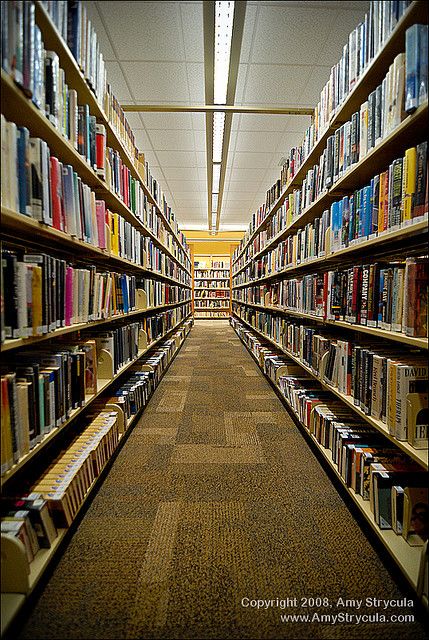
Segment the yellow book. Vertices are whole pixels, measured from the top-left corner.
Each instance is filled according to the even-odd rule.
[[[403,177],[404,175],[403,186],[402,215],[401,217],[402,221],[407,221],[412,219],[413,202],[415,190],[417,157],[416,147],[411,147],[405,151]]]
[[[1,381],[1,458],[1,474],[5,473],[13,464],[12,428],[11,424],[8,391],[8,386],[6,378],[2,378]]]
[[[33,336],[40,335],[42,334],[43,325],[42,312],[42,267],[34,265],[32,268],[32,328]]]
[[[118,214],[112,212],[111,217],[111,250],[114,255],[119,256],[119,246],[118,223]]]

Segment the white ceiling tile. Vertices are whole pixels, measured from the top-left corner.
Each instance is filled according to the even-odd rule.
[[[348,41],[349,34],[354,30],[359,23],[364,20],[365,13],[368,9],[368,2],[362,2],[357,10],[350,10],[347,3],[338,3],[329,37],[319,51],[318,60],[318,64],[329,65],[330,67],[338,62],[343,52],[343,47]]]
[[[311,116],[291,115],[284,117],[284,125],[285,123],[284,131],[297,132],[301,131],[304,134],[305,131],[311,123]],[[314,105],[309,106],[315,106],[316,104],[315,102]]]
[[[207,189],[206,181],[186,180],[169,180],[168,183],[170,190],[175,196],[176,193],[206,193]]]
[[[230,190],[227,197],[226,201],[230,204],[234,202],[249,202],[249,205],[253,199],[254,194],[253,189],[251,193],[247,192],[232,191]]]
[[[232,118],[231,131],[236,131],[239,127],[239,126],[241,119],[242,114],[238,114],[236,113],[232,115]]]
[[[135,134],[136,144],[140,152],[148,153],[153,152],[152,146],[145,131],[143,129],[139,129],[134,131]],[[160,163],[156,162],[157,166]]]
[[[112,48],[110,40],[106,32],[95,2],[89,1],[85,3],[87,11],[87,15],[96,30],[97,36],[100,43],[100,50],[105,60],[114,60],[116,57],[115,53]]]
[[[206,167],[207,163],[206,154],[205,152],[200,152],[198,151],[195,153],[197,162],[197,166],[202,168]]]
[[[124,76],[118,62],[112,61],[106,61],[107,77],[107,81],[111,84],[113,93],[119,101],[128,101],[132,100],[132,96],[129,90]]]
[[[245,192],[255,194],[255,182],[252,180],[231,181],[229,183],[229,192],[239,192],[243,193]],[[263,172],[260,174],[263,175]]]
[[[194,139],[192,130],[150,130],[149,135],[154,151],[194,151]]]
[[[174,62],[123,62],[122,65],[125,75],[132,90],[133,96],[137,102],[141,102],[151,104],[160,102],[169,104],[174,103],[188,103],[188,89],[185,64]]]
[[[237,141],[237,131],[235,130],[236,131],[231,131],[230,136],[230,138],[228,150],[228,154],[233,154],[235,150]]]
[[[193,62],[204,62],[204,50],[203,27],[203,2],[189,4],[184,2],[180,2],[180,10],[182,19],[184,42],[186,60]]]
[[[255,131],[247,132],[240,129],[237,137],[236,152],[271,152],[275,151],[278,144],[279,136],[279,132],[259,131]]]
[[[106,24],[107,31],[113,41],[120,60],[144,60],[149,61],[184,60],[184,51],[181,39],[177,37],[181,32],[181,22],[178,2],[150,2],[146,1],[130,2],[113,2],[104,0],[97,3]]]
[[[197,172],[198,170],[198,179],[200,180],[204,180],[204,182],[207,178],[207,167],[198,167]]]
[[[134,131],[140,130],[144,129],[143,123],[140,117],[138,112],[125,112],[126,119],[133,130]]]
[[[330,76],[330,67],[317,66],[312,70],[307,84],[299,99],[298,103],[310,107],[316,106],[320,99],[320,95],[323,88]]]
[[[318,58],[319,51],[326,41],[330,33],[335,15],[335,9],[310,7],[304,6],[298,7],[274,6],[260,6],[251,61],[266,64],[313,64]]]
[[[196,151],[201,152],[206,152],[206,136],[205,131],[194,131],[195,149]]]
[[[239,128],[240,131],[254,131],[258,132],[265,131],[279,132],[284,130],[287,116],[281,115],[259,114],[241,114],[241,120]]]
[[[285,155],[294,147],[300,145],[302,141],[303,137],[302,132],[287,132],[284,134],[282,134],[277,143],[274,150],[279,153]]]
[[[236,86],[235,101],[235,105],[244,105],[244,94],[247,74],[248,64],[240,64],[239,67]]]
[[[192,128],[196,131],[205,131],[206,127],[206,118],[205,114],[199,113],[192,113],[191,115],[190,113],[192,120]]]
[[[189,86],[190,102],[192,104],[205,104],[205,90],[204,67],[204,63],[187,63],[186,67]]]
[[[173,130],[192,129],[192,123],[191,114],[187,113],[161,112],[141,112],[140,117],[147,130]]]
[[[234,158],[234,166],[238,168],[256,168],[254,169],[267,168],[270,164],[273,153],[256,153],[240,152],[236,152]]]
[[[248,2],[247,4],[244,27],[243,32],[242,43],[240,57],[240,62],[245,63],[249,61],[254,29],[257,10],[256,6],[250,6]]]
[[[235,163],[231,171],[231,183],[235,180],[242,181],[260,181],[261,177],[265,172],[259,168],[245,168],[237,167]]]
[[[191,151],[158,151],[157,154],[161,167],[195,167],[195,153]]]
[[[297,104],[301,94],[307,85],[311,72],[311,67],[278,65],[254,64],[250,65],[245,94],[245,104],[272,105],[280,104],[286,106]]]
[[[181,180],[199,180],[198,168],[188,167],[189,168],[181,167],[164,167],[164,174],[167,181],[174,180],[172,181]]]

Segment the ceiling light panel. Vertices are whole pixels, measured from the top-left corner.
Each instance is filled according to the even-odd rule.
[[[232,35],[234,12],[234,2],[224,0],[215,2],[215,35],[214,70],[214,104],[226,104],[226,103],[230,58]]]
[[[212,186],[212,191],[216,193],[220,192],[219,191],[220,182],[221,168],[221,164],[213,164]]]
[[[222,152],[224,132],[225,122],[225,112],[215,112],[213,119],[213,162],[217,163],[221,162],[222,158]]]

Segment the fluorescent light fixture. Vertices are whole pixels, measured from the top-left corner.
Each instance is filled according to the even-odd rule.
[[[214,104],[226,104],[230,59],[232,36],[234,13],[234,1],[221,0],[215,3],[215,24],[214,79]]]
[[[224,132],[225,120],[225,112],[215,112],[213,119],[213,163],[220,163],[222,159],[222,152]]]
[[[218,193],[212,193],[212,212],[217,212],[218,204]]]
[[[212,218],[211,225],[212,227],[216,227],[217,215],[217,213],[216,212],[212,212]]]
[[[213,164],[212,185],[212,191],[217,193],[219,192],[220,180],[221,168],[221,164],[217,163],[218,164]]]

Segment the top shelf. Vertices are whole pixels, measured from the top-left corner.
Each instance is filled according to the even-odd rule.
[[[154,205],[168,231],[172,234],[175,240],[185,254],[186,259],[190,265],[190,259],[184,246],[160,206],[155,199],[136,168],[133,160],[109,121],[103,109],[100,105],[85,79],[67,44],[63,40],[51,18],[40,0],[36,0],[35,4],[36,12],[36,21],[43,33],[43,40],[45,48],[54,50],[59,55],[60,65],[64,70],[68,86],[77,91],[79,102],[88,104],[91,112],[97,119],[103,123],[106,129],[107,143],[118,151],[122,160],[130,170],[132,176],[139,181],[149,202]]]
[[[295,175],[288,183],[278,199],[274,202],[267,215],[251,234],[249,238],[231,264],[235,264],[255,237],[264,229],[274,214],[283,203],[286,197],[295,188],[301,185],[308,171],[318,160],[321,153],[326,145],[327,139],[337,128],[350,119],[353,114],[360,109],[361,104],[366,100],[370,92],[380,84],[385,76],[394,57],[399,53],[405,50],[405,33],[408,27],[417,22],[428,23],[427,4],[421,0],[415,0],[407,9],[377,55],[373,59],[359,79],[355,86],[348,96],[332,115],[329,124],[313,147],[306,159],[300,166]]]

